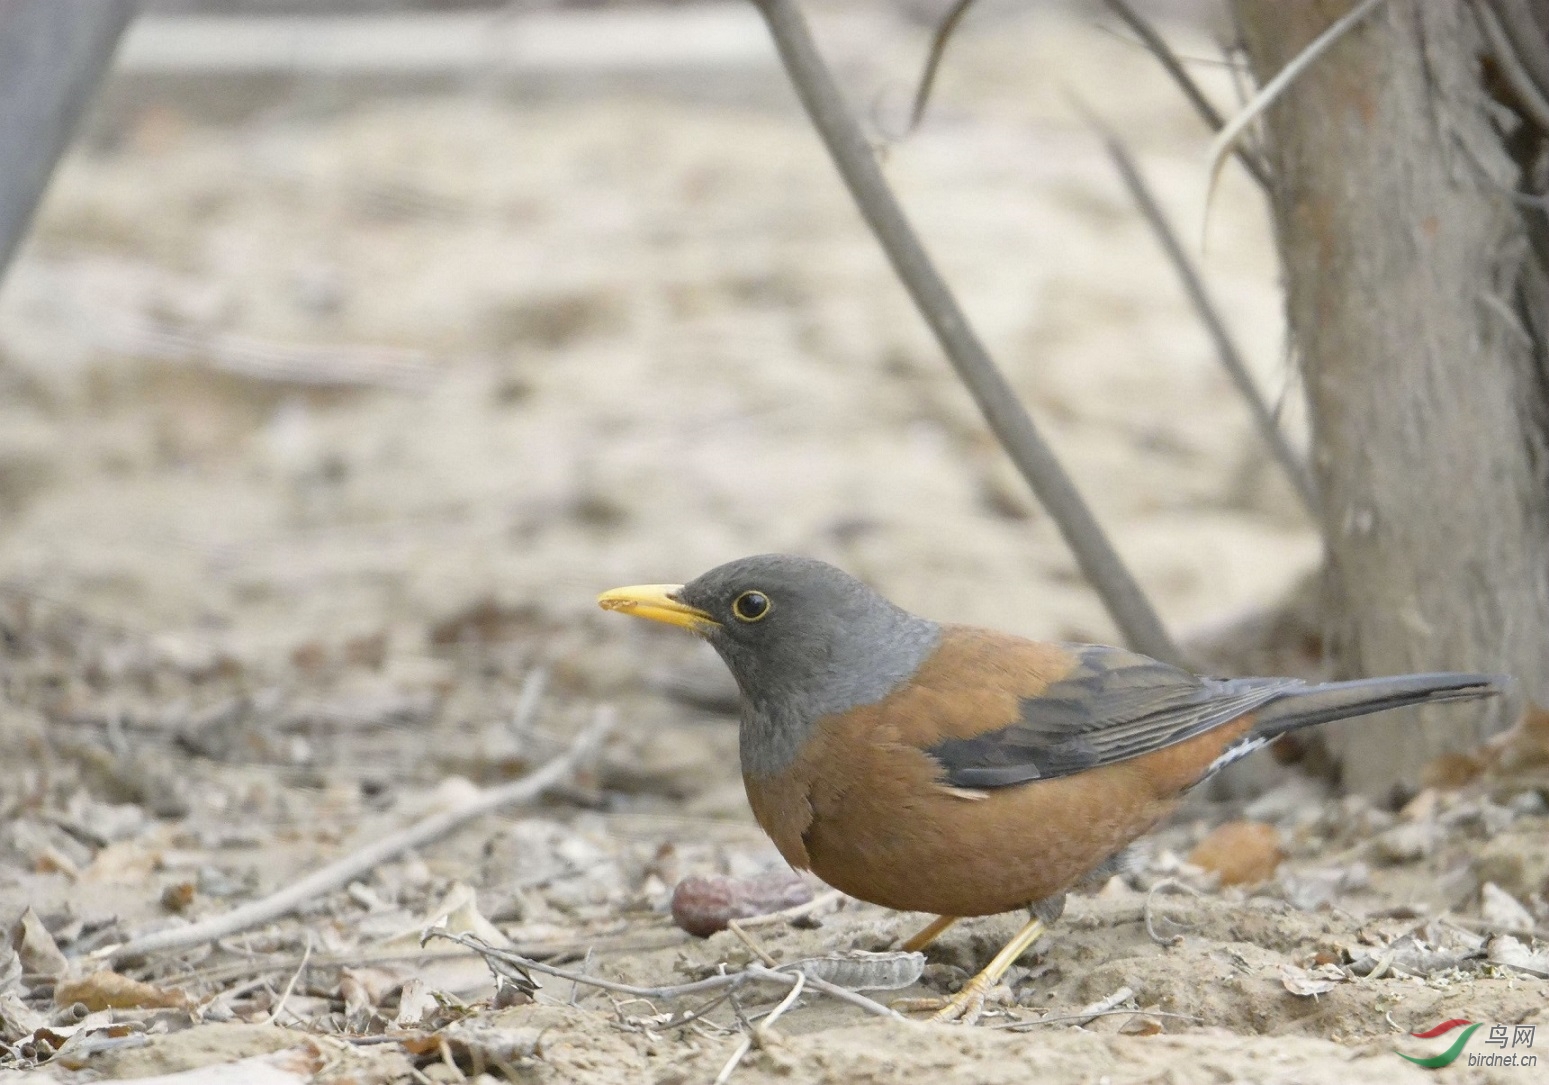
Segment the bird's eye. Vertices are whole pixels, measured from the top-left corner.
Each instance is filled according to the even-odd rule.
[[[766,595],[757,591],[747,591],[738,596],[732,604],[732,611],[735,617],[744,622],[756,622],[765,617],[771,609],[771,603]]]

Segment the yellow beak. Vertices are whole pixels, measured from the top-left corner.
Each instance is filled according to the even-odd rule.
[[[598,596],[598,604],[602,609],[627,613],[635,616],[682,627],[697,633],[720,624],[706,612],[682,603],[675,596],[683,585],[637,585],[610,590]]]

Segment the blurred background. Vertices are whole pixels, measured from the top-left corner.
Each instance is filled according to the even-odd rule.
[[[97,1074],[173,1072],[331,1034],[440,1027],[493,989],[482,962],[423,949],[418,932],[450,918],[539,957],[654,986],[752,958],[728,933],[692,940],[670,914],[674,887],[696,875],[794,880],[749,813],[738,773],[735,691],[709,649],[677,631],[598,612],[595,594],[621,584],[682,581],[739,555],[792,550],[841,564],[915,612],[1044,638],[1122,640],[946,362],[836,176],[750,4],[145,0],[0,285],[0,749],[0,915],[20,916],[0,976],[0,1067],[41,1064],[58,990],[104,947],[224,913],[543,764],[613,713],[605,748],[544,801],[491,814],[235,938],[118,963],[152,992],[77,1034],[155,1006],[157,1041],[92,1060]],[[1502,436],[1543,340],[1497,332],[1542,293],[1499,271],[1513,304],[1476,305],[1473,264],[1433,283],[1414,273],[1471,248],[1431,204],[1387,199],[1383,169],[1337,171],[1380,128],[1409,152],[1371,155],[1404,185],[1426,165],[1491,261],[1499,225],[1458,194],[1523,215],[1517,254],[1544,240],[1534,218],[1429,145],[1430,99],[1388,128],[1319,95],[1388,102],[1387,48],[1413,60],[1422,23],[1477,36],[1452,8],[1388,4],[1338,58],[1355,77],[1305,78],[1251,150],[1275,168],[1300,359],[1291,364],[1273,208],[1238,165],[1228,163],[1206,215],[1208,132],[1146,47],[1099,1],[980,0],[950,41],[923,125],[909,132],[910,100],[947,0],[813,0],[803,6],[898,195],[964,308],[1191,661],[1222,672],[1352,674],[1450,668],[1509,670],[1541,689],[1549,595],[1531,486],[1541,432]],[[819,1000],[791,1016],[785,1054],[754,1053],[736,1080],[848,1080],[851,1056],[891,1082],[929,1065],[968,1081],[1154,1079],[1400,1081],[1388,1033],[1450,1019],[1543,1020],[1549,955],[1485,936],[1542,937],[1549,910],[1549,714],[1530,712],[1502,746],[1477,743],[1517,717],[1437,716],[1421,740],[1412,715],[1365,723],[1342,797],[1313,749],[1304,775],[1252,758],[1251,802],[1199,793],[1136,870],[1072,901],[1054,940],[1012,973],[1009,1009],[1092,1026],[1034,1032],[849,1029],[860,1011]],[[558,984],[532,1006],[480,1008],[484,1024],[533,1026],[560,1081],[712,1081],[747,1021],[725,1009],[657,1043],[665,1014]],[[1113,127],[1157,193],[1294,447],[1307,447],[1307,386],[1323,395],[1315,467],[1329,555],[1311,518],[1276,463],[1085,112]],[[1152,0],[1139,6],[1227,114],[1253,92],[1236,25],[1216,2]],[[891,946],[912,918],[820,895],[812,914],[759,929],[785,959]],[[1235,3],[1257,62],[1274,71],[1332,18],[1325,6]],[[960,984],[1021,921],[1006,916],[960,924],[932,949],[925,987]],[[1522,150],[1524,192],[1549,162],[1495,106],[1469,99],[1497,154]],[[371,1047],[394,1064],[353,1080],[429,1080],[441,1048]],[[1332,192],[1392,214],[1368,233],[1344,229]],[[1149,1018],[1072,1016],[1123,1002]],[[1375,312],[1394,335],[1344,334]],[[1500,392],[1494,415],[1462,392]]]
[[[1118,638],[1057,535],[997,448],[866,231],[790,92],[756,12],[745,4],[202,3],[162,0],[132,24],[79,141],[61,166],[0,297],[0,580],[159,636],[177,650],[284,668],[299,647],[381,636],[388,670],[419,683],[431,625],[482,600],[542,617],[564,643],[650,636],[594,612],[594,592],[616,583],[679,580],[747,552],[797,550],[846,565],[913,610],[1039,636]],[[1184,633],[1272,598],[1317,561],[1317,537],[1261,445],[1157,246],[1074,104],[1078,98],[1120,131],[1187,237],[1203,229],[1205,132],[1153,60],[1098,4],[983,2],[952,42],[925,125],[903,139],[912,88],[944,2],[811,4],[815,31],[883,151],[887,172],[968,311],[1170,625]],[[1252,185],[1229,169],[1212,211],[1202,266],[1266,391],[1298,423],[1267,210]],[[1217,100],[1233,101],[1233,77],[1217,45],[1214,4],[1147,5]]]

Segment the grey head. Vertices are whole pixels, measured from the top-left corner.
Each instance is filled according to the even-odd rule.
[[[766,554],[736,560],[710,570],[675,592],[678,601],[707,613],[714,622],[699,629],[733,673],[743,698],[740,750],[744,773],[768,776],[789,767],[819,718],[880,701],[903,680],[910,677],[940,642],[940,625],[899,608],[855,578],[821,561],[788,555]]]

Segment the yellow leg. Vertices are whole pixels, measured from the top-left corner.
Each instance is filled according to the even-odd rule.
[[[901,945],[902,950],[908,952],[916,952],[922,950],[936,940],[936,938],[956,922],[959,917],[949,916],[939,916]]]
[[[981,971],[965,984],[957,994],[946,1000],[908,1000],[912,1005],[908,1008],[939,1008],[930,1020],[938,1022],[960,1021],[965,1024],[974,1024],[982,1013],[986,997],[1014,963],[1047,929],[1041,918],[1033,918],[1011,939]],[[915,938],[931,932],[930,927]],[[906,1008],[896,1003],[897,1008]]]

